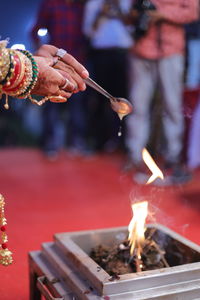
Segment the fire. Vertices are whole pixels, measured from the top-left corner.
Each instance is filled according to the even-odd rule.
[[[142,201],[144,202],[139,202],[132,204],[132,207],[133,217],[128,227],[129,234],[128,238],[130,246],[130,252],[131,256],[135,255],[136,259],[136,266],[137,272],[142,270],[142,266],[143,266],[141,258],[142,250],[143,245],[145,241],[145,236],[146,226],[145,228],[146,219],[148,215],[148,202],[146,201]],[[153,182],[156,178],[164,179],[163,173],[162,172],[158,167],[151,156],[150,155],[148,151],[144,148],[142,152],[142,156],[145,163],[148,167],[152,173],[151,177],[148,180],[146,184],[149,184]]]
[[[132,256],[134,252],[134,249],[137,249],[137,256],[139,255],[141,251],[142,245],[145,239],[145,236],[144,236],[146,228],[145,227],[146,218],[148,214],[148,202],[146,201],[142,201],[144,202],[139,202],[132,205],[133,218],[129,224],[128,228],[129,232],[129,236],[128,239],[131,246],[130,253]]]
[[[152,183],[155,179],[159,178],[163,180],[164,178],[162,171],[160,170],[149,153],[145,147],[142,152],[142,156],[145,163],[152,173],[151,177],[148,180],[146,184],[148,184]]]

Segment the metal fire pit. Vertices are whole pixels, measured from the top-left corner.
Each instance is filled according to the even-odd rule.
[[[118,244],[126,239],[128,232],[126,227],[122,227],[107,229],[55,234],[53,243],[46,243],[42,244],[42,254],[54,268],[59,279],[64,282],[74,295],[74,299],[83,300],[91,299],[144,300],[195,300],[200,299],[200,247],[169,229],[159,224],[150,224],[148,228],[155,228],[157,233],[165,239],[166,251],[169,243],[176,242],[181,250],[181,254],[185,258],[182,265],[175,265],[171,267],[122,275],[117,279],[113,281],[112,277],[91,259],[89,255],[92,249],[100,244],[110,246]]]
[[[200,299],[200,247],[169,229],[159,224],[152,224],[147,227],[154,228],[170,243],[174,240],[179,244],[182,254],[186,258],[184,264],[177,266],[149,271],[120,275],[119,279],[113,281],[111,276],[92,260],[89,255],[92,248],[100,244],[111,246],[124,241],[128,234],[127,227],[120,227],[116,228],[54,234],[54,243],[46,243],[42,244],[42,253],[45,257],[54,267],[58,276],[67,286],[75,296],[75,299],[115,299],[154,300],[195,300]]]

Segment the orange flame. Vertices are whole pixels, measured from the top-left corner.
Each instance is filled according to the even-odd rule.
[[[142,201],[144,202],[140,202],[133,204],[132,205],[133,218],[129,224],[128,228],[129,232],[129,236],[128,239],[131,246],[130,252],[132,256],[135,248],[140,249],[141,249],[142,244],[145,239],[144,232],[145,234],[145,225],[146,219],[148,212],[148,202],[146,201]]]
[[[130,250],[130,254],[132,255],[136,255],[136,266],[137,272],[142,270],[143,265],[141,259],[141,257],[142,247],[145,240],[145,233],[146,229],[145,226],[146,220],[148,213],[148,204],[147,200],[142,202],[138,202],[134,204],[132,204],[132,208],[133,216],[131,221],[129,224],[128,228],[129,234],[128,238],[130,246],[131,246]],[[152,173],[146,184],[148,184],[152,183],[155,179],[159,178],[163,180],[164,178],[162,171],[160,170],[149,153],[145,147],[142,152],[142,156],[145,163]]]
[[[163,180],[164,178],[162,171],[160,170],[153,159],[145,147],[142,152],[142,156],[145,163],[152,173],[151,177],[148,180],[146,184],[148,184],[152,183],[155,179],[159,178]]]

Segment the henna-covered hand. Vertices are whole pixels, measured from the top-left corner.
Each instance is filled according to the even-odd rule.
[[[35,54],[36,56],[40,56],[45,57],[51,59],[51,66],[54,65],[54,69],[55,68],[59,71],[61,75],[68,79],[70,82],[74,84],[76,88],[75,89],[76,92],[81,91],[85,91],[86,87],[84,80],[85,79],[90,76],[89,75],[89,74],[85,67],[81,64],[71,55],[67,53],[55,64],[55,59],[58,48],[54,46],[50,45],[42,45]]]
[[[34,88],[30,93],[45,96],[55,96],[59,95],[66,98],[69,98],[72,94],[75,88],[75,85],[69,81],[64,91],[62,88],[66,83],[66,80],[64,76],[50,66],[52,62],[51,59],[37,56],[34,56],[35,61],[37,62],[39,71],[38,78],[37,82]]]

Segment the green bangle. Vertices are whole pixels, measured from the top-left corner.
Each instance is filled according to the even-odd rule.
[[[38,66],[32,55],[29,51],[25,50],[18,49],[20,50],[17,50],[21,52],[25,55],[30,59],[32,66],[32,79],[29,85],[25,91],[17,97],[22,98],[22,97],[24,98],[29,96],[27,95],[29,95],[31,91],[34,87],[37,81],[38,75]]]

